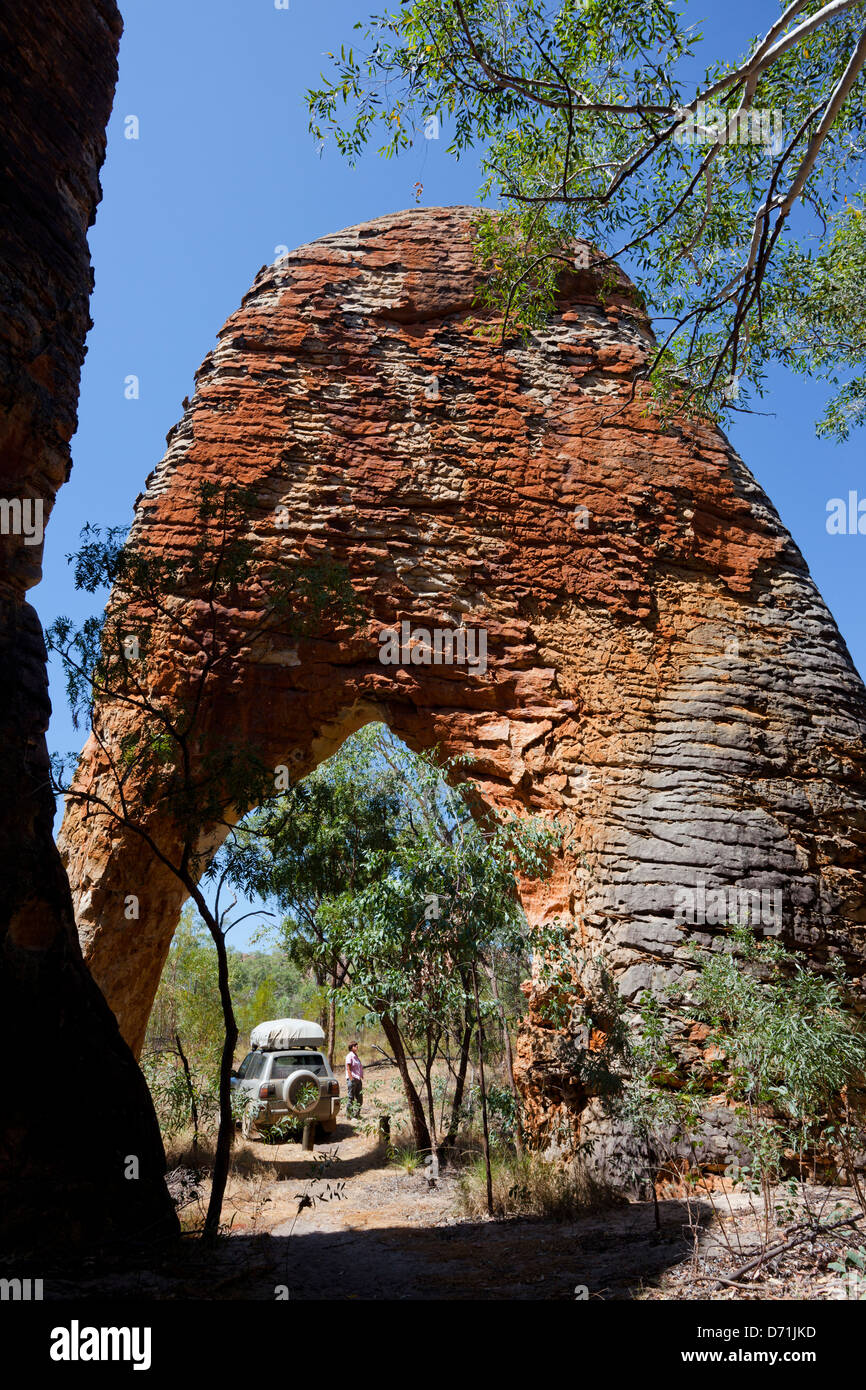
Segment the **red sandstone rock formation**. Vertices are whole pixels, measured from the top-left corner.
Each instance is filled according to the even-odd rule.
[[[677,893],[723,886],[780,892],[785,935],[820,957],[840,948],[856,978],[862,968],[866,698],[843,641],[772,506],[718,429],[697,425],[662,429],[628,390],[651,340],[624,279],[602,304],[589,273],[569,278],[548,329],[499,353],[479,337],[469,210],[437,209],[400,213],[321,239],[262,271],[198,373],[196,392],[136,507],[138,542],[180,561],[194,542],[196,488],[203,479],[252,487],[261,501],[254,534],[263,559],[327,549],[347,562],[370,619],[356,637],[273,644],[258,660],[242,658],[208,708],[209,738],[247,737],[274,763],[309,770],[364,721],[382,719],[410,745],[472,755],[474,775],[491,804],[555,813],[569,824],[570,844],[550,885],[525,897],[530,920],[568,914],[593,949],[602,942],[627,997],[682,970],[688,939],[710,940],[718,926],[676,922]],[[180,907],[181,891],[134,837],[112,832],[72,809],[63,824],[62,848],[76,896],[85,954],[131,1045],[138,1049]],[[565,1039],[532,1015],[520,1044],[520,1068],[533,1126],[545,1138],[586,1103],[570,1072]],[[404,620],[427,629],[465,624],[487,632],[488,668],[380,663],[378,633]],[[94,742],[84,752],[81,774],[110,786]],[[131,732],[128,716],[114,709],[101,729],[113,741]],[[165,642],[156,688],[171,688],[174,652]],[[140,921],[124,921],[122,899],[132,891],[141,899]],[[151,833],[172,833],[154,806]]]
[[[3,77],[0,123],[3,132],[0,291],[0,497],[4,504],[0,518],[0,810],[0,1017],[3,1033],[3,1091],[0,1103],[0,1220],[6,1252],[172,1231],[176,1225],[162,1177],[165,1159],[146,1085],[81,957],[68,885],[53,839],[54,802],[49,787],[45,732],[50,712],[41,626],[24,595],[41,576],[41,527],[68,472],[92,279],[86,237],[100,194],[98,178],[115,80],[120,20],[112,0],[72,0],[63,4],[35,4],[30,0],[5,0],[0,18]],[[100,1125],[94,1127],[86,1093],[97,1077],[101,1099]],[[141,1178],[136,1182],[123,1178],[127,1154],[139,1156]],[[24,1082],[16,1064],[23,1055],[36,1086]],[[27,536],[18,527],[22,500],[27,504]]]

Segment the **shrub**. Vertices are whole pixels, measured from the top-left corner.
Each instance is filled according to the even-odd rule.
[[[150,1055],[143,1057],[141,1066],[152,1096],[161,1131],[165,1137],[171,1139],[188,1128],[194,1128],[198,1134],[206,1133],[216,1128],[219,1112],[218,1086],[215,1078],[193,1070],[188,1077],[174,1055]]]
[[[392,1147],[389,1152],[389,1158],[392,1165],[400,1168],[408,1175],[414,1174],[422,1165],[423,1159],[413,1145],[404,1145],[397,1147]]]

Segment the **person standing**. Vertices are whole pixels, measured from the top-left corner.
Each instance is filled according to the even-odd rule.
[[[353,1041],[349,1044],[349,1048],[345,1060],[346,1076],[348,1097],[347,1110],[347,1118],[355,1116],[360,1118],[363,1095],[363,1080],[364,1068],[357,1051],[358,1043]]]

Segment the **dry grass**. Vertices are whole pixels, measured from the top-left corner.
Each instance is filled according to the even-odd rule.
[[[215,1136],[199,1134],[198,1145],[194,1144],[192,1132],[188,1131],[165,1143],[167,1170],[187,1169],[199,1172],[205,1177],[212,1173],[215,1155]],[[255,1150],[237,1135],[232,1151],[230,1175],[233,1179],[252,1180],[270,1172],[271,1165],[256,1154]]]
[[[622,1203],[622,1199],[586,1171],[579,1163],[565,1164],[531,1151],[519,1159],[514,1153],[493,1153],[491,1162],[494,1212],[499,1217],[536,1217],[554,1221],[571,1221],[583,1215]],[[457,1187],[458,1206],[464,1216],[475,1218],[487,1215],[486,1171],[483,1159],[474,1158],[461,1173]]]
[[[215,1140],[208,1136],[200,1136],[196,1146],[191,1133],[179,1137],[166,1146],[169,1186],[178,1205],[178,1216],[182,1232],[186,1234],[200,1234],[203,1228],[210,1192],[210,1185],[215,1153]],[[239,1137],[233,1148],[230,1172],[223,1203],[222,1220],[225,1229],[230,1229],[239,1222],[245,1230],[254,1232],[260,1223],[269,1199],[267,1193],[273,1181],[273,1167]]]

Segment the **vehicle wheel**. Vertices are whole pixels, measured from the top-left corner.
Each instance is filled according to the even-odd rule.
[[[319,1122],[319,1129],[324,1136],[331,1136],[336,1132],[337,1126],[337,1122],[336,1118],[331,1118],[331,1119]]]

